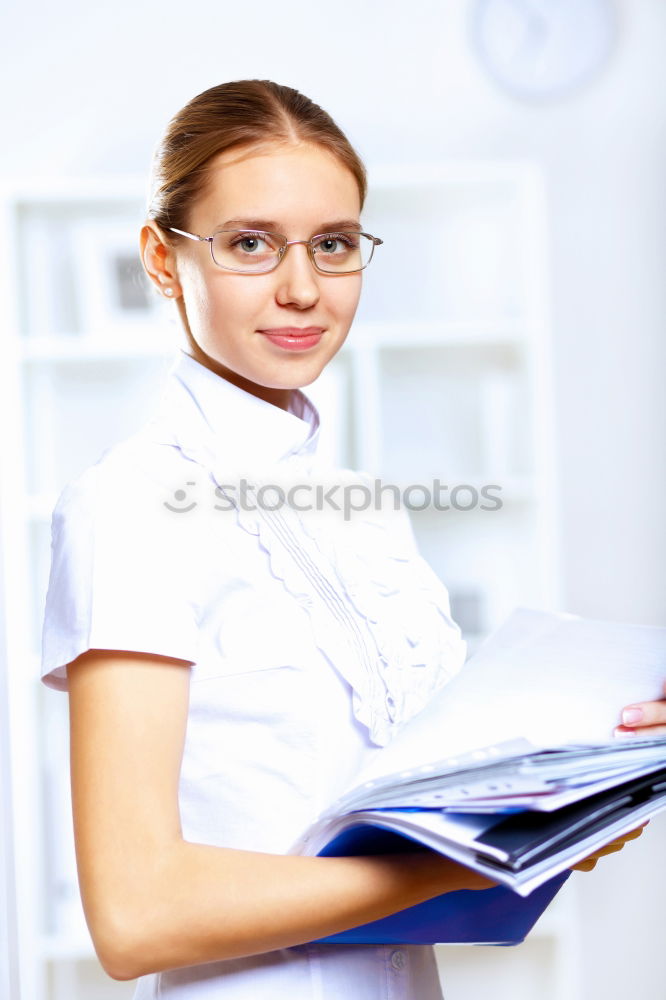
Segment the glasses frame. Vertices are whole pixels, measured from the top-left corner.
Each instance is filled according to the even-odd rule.
[[[324,270],[317,264],[315,250],[313,245],[314,241],[330,234],[325,232],[315,235],[308,240],[295,240],[289,241],[284,234],[277,233],[255,229],[230,229],[218,230],[210,236],[202,236],[194,234],[172,227],[167,227],[170,231],[198,242],[207,242],[210,248],[211,258],[216,266],[231,273],[250,275],[260,275],[270,273],[276,269],[285,257],[290,246],[300,244],[305,245],[308,250],[308,254],[313,265],[318,272],[327,276],[339,276],[357,273],[365,269],[373,258],[375,246],[383,244],[383,240],[368,233],[357,230],[345,230],[341,229],[334,231],[342,234],[351,233],[369,238],[372,242],[369,260],[361,267],[346,271],[336,271]],[[213,252],[213,239],[221,232],[245,233],[259,236],[263,235],[276,237],[282,240],[282,245],[279,249],[276,263],[271,268],[261,271],[247,271],[226,267],[216,261]]]

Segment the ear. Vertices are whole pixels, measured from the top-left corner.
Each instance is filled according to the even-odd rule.
[[[147,223],[141,228],[140,239],[140,255],[143,266],[147,274],[162,295],[170,299],[174,300],[182,295],[182,290],[177,277],[177,273],[175,253],[166,243],[159,227],[152,221]]]

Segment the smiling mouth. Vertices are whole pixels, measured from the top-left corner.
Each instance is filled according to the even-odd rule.
[[[258,332],[268,335],[298,337],[319,335],[323,333],[323,328],[311,326],[306,328],[288,327],[261,329]]]
[[[324,329],[317,327],[300,328],[292,327],[285,327],[281,328],[265,329],[257,331],[278,347],[289,350],[305,350],[317,345],[324,333]]]

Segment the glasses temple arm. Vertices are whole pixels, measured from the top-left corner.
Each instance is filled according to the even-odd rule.
[[[211,237],[204,237],[194,234],[189,233],[181,230],[174,227],[169,227],[169,230],[178,234],[186,237],[196,241],[206,241],[210,242]]]

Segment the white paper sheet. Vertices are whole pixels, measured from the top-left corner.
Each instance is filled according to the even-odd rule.
[[[572,615],[519,608],[484,643],[456,677],[436,695],[428,706],[405,726],[390,745],[375,752],[353,788],[382,776],[410,769],[496,743],[522,737],[539,746],[611,741],[621,708],[628,703],[661,698],[666,669],[666,629],[582,619]]]

